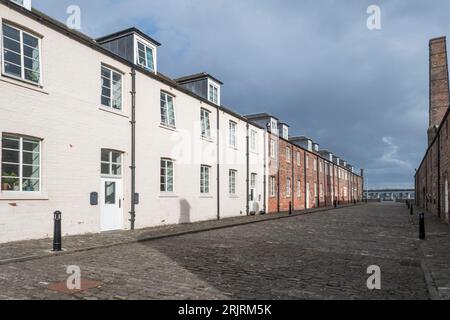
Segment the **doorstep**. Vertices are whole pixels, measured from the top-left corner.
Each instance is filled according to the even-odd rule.
[[[233,217],[220,220],[205,221],[187,224],[170,225],[141,229],[133,231],[119,231],[96,234],[88,234],[63,237],[63,245],[64,251],[60,252],[54,252],[50,251],[52,247],[52,239],[30,240],[0,244],[0,265],[69,254],[123,245],[191,234],[238,226],[246,225],[261,222],[282,219],[319,212],[334,210],[334,207],[326,207],[294,212],[291,216],[286,212],[262,215]],[[337,209],[349,207],[354,204],[339,206]],[[363,205],[362,202],[356,205]]]

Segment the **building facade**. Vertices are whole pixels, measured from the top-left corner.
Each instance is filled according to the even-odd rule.
[[[415,188],[416,204],[420,207],[438,216],[445,221],[450,222],[449,211],[449,192],[450,154],[449,128],[449,82],[446,37],[442,37],[430,40],[429,46],[430,54],[430,92],[429,111],[428,148],[424,157],[415,175]]]
[[[268,119],[242,116],[221,104],[222,82],[205,72],[172,80],[158,71],[158,42],[134,27],[94,40],[69,28],[26,5],[21,6],[12,1],[0,0],[0,33],[2,50],[0,84],[1,186],[0,197],[0,242],[44,238],[52,235],[54,210],[62,210],[64,235],[70,235],[183,223],[289,210],[289,203],[296,210],[331,205],[336,198],[341,204],[362,200],[362,178],[351,169],[326,159],[316,151],[305,148],[289,139],[289,127],[273,117]],[[347,179],[337,181],[337,185],[357,181],[354,196],[335,186],[332,170],[339,170]]]

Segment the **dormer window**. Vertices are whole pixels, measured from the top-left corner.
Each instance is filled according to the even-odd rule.
[[[208,78],[208,100],[213,103],[217,105],[220,105],[220,85]]]
[[[29,10],[31,10],[31,0],[11,0],[11,2],[13,2]]]
[[[106,49],[134,64],[139,66],[151,72],[156,73],[157,71],[157,49],[161,44],[136,28],[130,28],[125,30],[124,30],[96,39],[96,42]]]
[[[148,70],[153,72],[155,71],[154,50],[150,46],[146,45],[140,41],[138,39],[137,42],[137,64],[143,67]]]
[[[209,101],[213,102],[214,104],[218,104],[218,88],[215,86],[211,84],[209,86]]]

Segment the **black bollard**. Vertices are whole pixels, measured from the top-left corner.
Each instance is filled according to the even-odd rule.
[[[337,208],[337,202],[338,201],[334,200],[334,207]]]
[[[410,205],[410,215],[413,216],[414,214],[413,205]]]
[[[54,230],[53,247],[53,251],[56,252],[62,251],[62,235],[61,237],[62,230],[61,226],[62,218],[62,213],[59,211],[55,211],[54,214]]]
[[[426,214],[422,213],[419,215],[420,233],[420,240],[425,240],[426,237],[425,232],[425,215]]]
[[[289,202],[289,215],[292,215],[292,202]]]

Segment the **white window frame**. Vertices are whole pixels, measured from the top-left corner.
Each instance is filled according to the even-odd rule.
[[[160,91],[160,123],[162,126],[174,129],[176,128],[176,113],[175,100],[175,96],[172,95],[164,91]],[[172,98],[173,116],[173,125],[171,122],[169,108],[169,97]],[[164,109],[166,120],[168,122],[163,122],[163,114],[162,105],[163,101],[162,96],[164,96],[165,110]]]
[[[297,197],[300,198],[301,198],[302,193],[301,190],[301,180],[299,180],[301,179],[297,180]]]
[[[109,97],[103,96],[110,99],[110,105],[106,105],[101,102],[101,106],[103,107],[110,108],[115,111],[119,112],[123,112],[123,74],[107,66],[102,64],[101,67],[101,76],[102,82],[101,89],[103,89],[103,71],[104,69],[109,71],[110,75],[110,95]],[[115,75],[119,75],[121,84],[120,89],[120,107],[119,109],[115,108],[112,106],[113,102],[113,76]],[[103,97],[102,90],[101,91],[101,97]]]
[[[237,123],[231,120],[229,122],[229,146],[233,148],[237,148]]]
[[[292,153],[291,154],[291,149],[288,147],[286,147],[286,161],[287,163],[291,163]]]
[[[292,182],[290,177],[287,177],[286,180],[286,197],[290,197],[292,194]]]
[[[100,170],[101,176],[106,177],[110,177],[119,178],[123,176],[123,169],[124,171],[123,164],[123,152],[115,150],[105,148],[101,148],[101,163]],[[119,154],[120,156],[120,162],[113,162],[113,153]],[[120,166],[120,174],[114,174],[113,171],[113,165]],[[107,164],[109,168],[109,173],[103,173],[102,170],[102,165],[106,165]],[[103,161],[102,156],[103,152],[108,152],[108,161]]]
[[[0,44],[1,54],[2,62],[1,60],[2,68],[2,76],[8,77],[20,80],[36,86],[43,86],[42,58],[42,37],[24,30],[22,28],[3,21],[0,24],[0,35],[1,39]],[[21,68],[21,75],[20,77],[6,73],[5,68],[5,51],[3,31],[3,25],[5,25],[20,32],[20,46]],[[25,76],[24,51],[23,53],[23,33],[38,40],[39,60],[39,81],[37,82],[30,80],[26,79]]]
[[[134,53],[134,60],[136,65],[140,66],[145,69],[156,74],[157,72],[157,47],[140,37],[136,35],[134,35],[134,44],[135,48]],[[147,59],[145,65],[139,64],[139,50],[138,43],[140,43],[146,47],[151,49],[153,53],[153,64],[154,70],[149,69],[147,65]]]
[[[272,119],[271,122],[271,133],[278,135],[278,121],[274,119]]]
[[[274,198],[276,195],[276,177],[274,176],[270,176],[269,181],[270,193],[270,197]]]
[[[259,176],[255,173],[251,173],[250,184],[250,188],[252,189],[256,189],[257,183],[257,176]]]
[[[258,148],[257,149],[258,141],[258,135],[257,131],[253,130],[251,130],[250,139],[250,148],[252,152],[256,153]]]
[[[306,169],[309,169],[309,155],[306,155],[306,163],[305,166],[306,164]]]
[[[3,169],[2,166],[4,164],[19,165],[19,176],[14,179],[19,179],[19,190],[2,190],[2,186],[0,186],[0,191],[3,193],[19,193],[34,194],[38,194],[42,192],[42,140],[37,138],[31,137],[12,134],[3,134],[0,138],[0,142],[1,146],[0,151],[0,183],[3,183],[3,180],[12,177],[2,176]],[[39,178],[28,178],[23,176],[23,169],[24,165],[23,160],[23,156],[24,152],[29,153],[37,153],[35,152],[29,152],[23,150],[23,146],[24,140],[28,141],[37,142],[39,146],[39,151],[37,152],[39,155],[39,165],[30,165],[34,167],[37,166],[39,167]],[[19,163],[15,163],[3,162],[2,156],[3,154],[3,150],[8,150],[12,151],[19,152]],[[39,191],[29,191],[23,190],[23,179],[39,180]],[[5,136],[8,140],[8,137],[14,139],[19,139],[19,150],[13,149],[4,148],[2,141]]]
[[[173,159],[167,158],[161,158],[160,161],[160,172],[159,177],[160,177],[159,181],[159,185],[160,185],[159,189],[162,194],[173,194],[175,191],[175,162]],[[169,190],[168,186],[169,186],[168,182],[169,174],[168,176],[167,171],[168,165],[170,162],[172,165],[172,190]],[[165,171],[165,175],[164,176],[160,173],[164,167]],[[166,182],[162,183],[162,179],[164,177],[165,181]],[[165,163],[165,166],[163,167],[162,163]],[[164,186],[164,190],[162,190],[163,185]]]
[[[297,160],[296,158],[297,162],[297,166],[301,166],[301,155],[300,151],[297,151]]]
[[[314,158],[313,165],[314,171],[316,171],[317,173],[318,167],[318,162],[316,158]]]
[[[270,157],[272,158],[276,158],[276,147],[275,145],[276,143],[274,139],[270,139]]]
[[[221,86],[217,83],[213,81],[210,79],[208,79],[208,98],[207,100],[217,105],[220,105],[221,101],[220,95],[221,93]],[[211,95],[211,88],[213,91],[213,95]],[[218,96],[214,96],[215,93]]]
[[[206,194],[210,194],[210,190],[211,172],[211,166],[205,165],[201,165],[200,170],[200,193],[204,195]]]
[[[289,139],[289,128],[287,126],[283,126],[283,138],[285,139]]]
[[[202,108],[201,109],[200,113],[201,131],[201,136],[204,138],[211,139],[211,119],[210,117],[211,113],[209,110]]]
[[[236,185],[237,177],[237,170],[231,169],[229,171],[229,193],[231,196],[235,196],[237,193]]]

